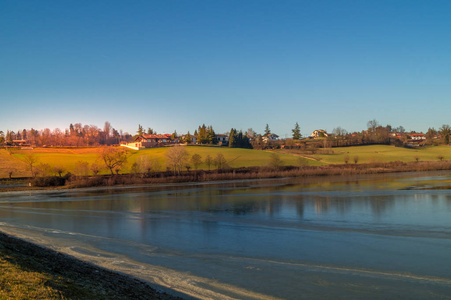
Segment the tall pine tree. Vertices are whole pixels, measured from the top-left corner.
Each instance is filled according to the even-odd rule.
[[[269,136],[271,133],[271,131],[268,124],[266,124],[265,131],[264,132],[264,136]]]
[[[292,128],[293,136],[292,134],[293,139],[298,140],[301,138],[300,126],[299,125],[297,121],[293,130]]]

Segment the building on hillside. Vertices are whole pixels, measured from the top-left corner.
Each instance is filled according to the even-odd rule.
[[[422,133],[412,133],[411,135],[410,133],[410,138],[413,140],[419,141],[426,140],[426,136]]]
[[[136,137],[134,141],[130,143],[122,143],[121,146],[122,146],[137,150],[148,148],[160,147],[165,146],[172,145],[180,143],[180,139],[172,139],[171,134],[164,134],[158,135],[150,134],[144,134],[137,137]]]
[[[28,144],[27,141],[23,139],[19,140],[12,140],[12,144],[10,145],[15,146],[29,146],[29,142]]]
[[[265,143],[277,141],[279,138],[280,137],[276,134],[272,133],[273,134],[266,135],[262,137],[263,142]]]
[[[229,139],[229,135],[225,134],[217,134],[216,136],[217,140],[220,145],[224,145],[228,144]]]
[[[189,144],[197,144],[197,137],[193,135],[190,134],[191,143]],[[180,140],[185,141],[186,141],[187,135],[182,135],[180,138]]]
[[[326,137],[327,137],[331,134],[328,134],[325,130],[319,129],[320,130],[315,130],[311,133],[311,137],[315,138]]]

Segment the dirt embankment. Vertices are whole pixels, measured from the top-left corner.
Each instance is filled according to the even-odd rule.
[[[9,299],[20,297],[36,296],[37,284],[42,285],[45,289],[52,289],[55,296],[40,296],[61,299],[162,299],[166,300],[181,299],[164,293],[160,293],[146,283],[142,281],[89,264],[58,252],[0,233],[0,253],[3,263],[15,265],[14,272],[22,273],[26,272],[32,276],[44,275],[45,280],[39,280],[33,283],[33,287],[20,288],[22,282],[18,282],[15,287],[10,287],[11,283],[8,278],[3,278],[7,272],[0,273],[0,294]]]

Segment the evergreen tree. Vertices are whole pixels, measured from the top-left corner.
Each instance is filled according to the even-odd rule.
[[[73,124],[71,123],[69,128],[70,132],[71,137],[72,136],[76,135],[75,129]]]
[[[293,136],[292,134],[293,139],[298,140],[301,138],[300,127],[297,121],[293,130],[292,128]]]
[[[153,129],[149,127],[147,130],[147,134],[149,135],[156,134],[154,130]]]
[[[186,136],[185,141],[185,142],[189,144],[193,141],[192,140],[189,130]]]
[[[171,136],[172,139],[177,139],[178,137],[177,133],[175,130],[174,132]]]
[[[234,148],[252,148],[252,146],[249,139],[241,130],[238,132],[233,127],[229,135],[229,147]]]
[[[14,132],[7,130],[6,139],[6,143],[8,144],[12,144]]]
[[[142,125],[139,124],[139,127],[137,133],[139,135],[143,135],[144,134],[144,130]]]
[[[206,144],[208,143],[207,132],[205,124],[201,125],[203,126],[199,126],[198,131],[198,142],[201,144]]]
[[[266,124],[264,136],[269,136],[271,133],[271,131],[268,124]]]
[[[215,132],[212,127],[211,124],[207,129],[207,139],[209,144],[217,144],[218,142]]]
[[[231,129],[229,135],[229,147],[232,148],[236,147],[236,139],[235,141],[236,135],[236,129],[232,128]]]

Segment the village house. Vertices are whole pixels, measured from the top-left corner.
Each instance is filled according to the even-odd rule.
[[[426,136],[422,133],[413,133],[409,135],[412,140],[419,141],[426,140]]]
[[[272,133],[271,134],[263,136],[262,139],[264,143],[273,142],[278,140],[279,138],[280,137],[276,134]]]
[[[164,134],[158,135],[150,134],[144,134],[137,137],[136,137],[134,141],[130,143],[121,143],[121,147],[122,146],[137,150],[148,148],[160,147],[178,143],[181,141],[178,139],[172,139],[171,134]]]
[[[22,139],[20,140],[12,140],[12,146],[29,146],[29,145],[26,140]]]
[[[191,144],[197,144],[197,137],[193,135],[190,134]],[[185,141],[186,143],[187,135],[182,135],[180,138],[181,141]]]
[[[220,145],[224,145],[228,144],[229,139],[229,135],[225,134],[217,134],[216,136],[217,140]]]
[[[320,129],[318,130],[314,130],[311,134],[310,136],[313,138],[327,137],[331,134],[329,134],[324,130]]]

